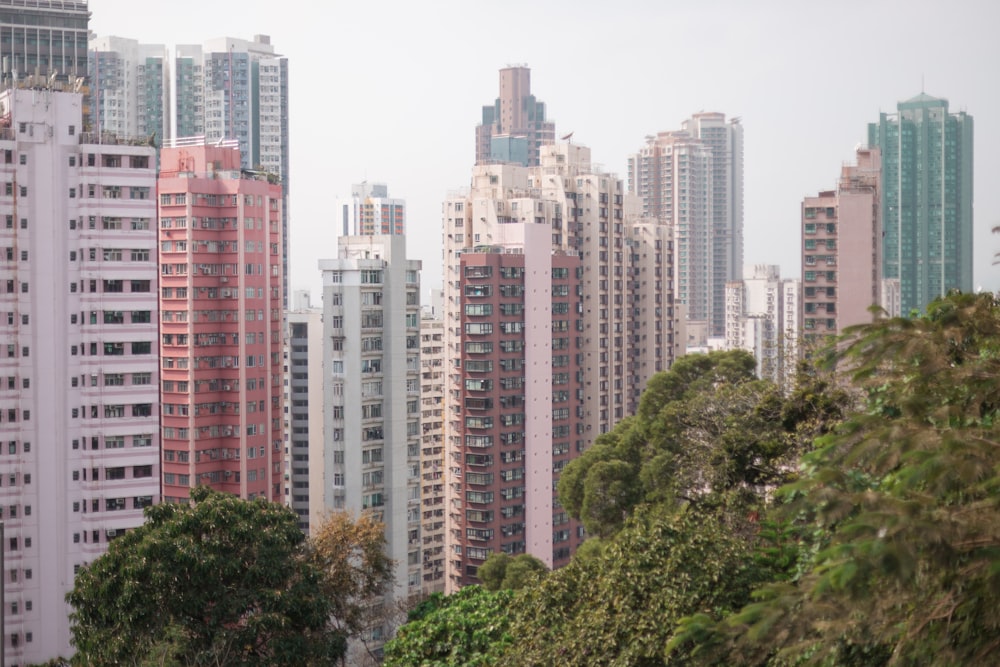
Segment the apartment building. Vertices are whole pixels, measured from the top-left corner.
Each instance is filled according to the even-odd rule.
[[[159,413],[157,347],[156,183],[155,152],[142,141],[85,134],[82,95],[45,88],[5,90],[0,96],[0,306],[4,343],[0,357],[0,514],[4,524],[4,627],[0,642],[8,666],[38,664],[71,652],[66,594],[72,589],[77,568],[103,554],[110,542],[143,522],[143,508],[159,500]]]
[[[709,338],[725,335],[725,281],[741,279],[743,247],[743,129],[738,117],[728,121],[722,113],[699,113],[682,123],[682,129],[647,136],[645,145],[628,159],[629,192],[641,198],[643,214],[673,228],[677,244],[676,267],[676,299],[686,307],[686,315],[696,330],[704,321]]]
[[[682,341],[677,321],[684,316],[674,303],[672,229],[638,215],[638,201],[625,195],[622,181],[593,167],[588,147],[563,142],[542,147],[537,168],[502,162],[475,166],[470,190],[455,193],[444,204],[445,291],[445,348],[455,366],[448,365],[445,388],[445,417],[448,589],[475,582],[478,566],[492,551],[529,552],[554,568],[566,563],[584,536],[581,528],[560,509],[555,491],[558,475],[566,463],[635,409],[640,392],[654,372],[668,369]]]
[[[404,236],[341,236],[336,259],[319,261],[323,275],[324,375],[324,419],[325,447],[321,458],[310,456],[310,468],[322,472],[322,481],[310,485],[310,506],[317,508],[372,513],[385,524],[387,553],[396,563],[394,597],[403,598],[422,590],[420,468],[421,461],[420,406],[420,261],[407,259]]]
[[[158,186],[162,391],[163,491],[165,501],[182,502],[193,486],[206,485],[247,498],[264,497],[274,501],[283,500],[282,319],[282,187],[262,174],[241,170],[240,152],[235,142],[207,145],[199,141],[180,141],[163,148]]]
[[[883,232],[881,221],[881,162],[879,149],[859,148],[855,165],[843,166],[837,189],[821,192],[815,197],[805,197],[802,206],[802,319],[803,335],[809,339],[841,333],[845,327],[872,322],[871,306],[880,305],[882,298],[882,254]]]
[[[293,308],[286,313],[285,374],[284,386],[285,434],[284,491],[285,501],[299,517],[299,526],[307,534],[323,521],[323,512],[310,510],[309,489],[314,477],[319,477],[317,483],[321,484],[321,469],[317,466],[309,467],[310,455],[321,461],[323,445],[323,338],[322,308],[312,306],[308,291],[295,291],[293,295]]]
[[[420,334],[421,338],[421,454],[420,463],[421,485],[421,528],[423,580],[423,591],[427,594],[444,591],[446,559],[445,547],[445,529],[444,388],[445,367],[444,322],[440,315],[434,317],[425,313],[421,320]]]

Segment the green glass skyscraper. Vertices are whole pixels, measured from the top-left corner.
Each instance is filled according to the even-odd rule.
[[[868,124],[868,144],[882,151],[883,278],[900,280],[901,313],[925,309],[929,302],[953,289],[969,292],[973,287],[973,118],[964,112],[948,113],[948,101],[922,94],[898,104],[896,114],[881,113],[878,123]]]

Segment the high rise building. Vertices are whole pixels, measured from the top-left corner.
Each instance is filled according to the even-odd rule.
[[[949,113],[948,100],[921,94],[899,104],[895,114],[881,113],[878,122],[868,126],[868,145],[881,150],[882,176],[883,278],[900,280],[900,304],[903,315],[915,310],[923,310],[929,302],[953,289],[969,292],[973,287],[973,118],[965,112]]]
[[[121,37],[95,37],[90,41],[92,94],[91,125],[102,130],[116,131],[123,127],[131,134],[154,136],[158,146],[164,140],[201,136],[209,143],[231,140],[238,141],[242,169],[279,174],[285,203],[282,207],[283,261],[282,276],[284,286],[288,284],[289,140],[288,60],[276,53],[268,35],[255,35],[252,41],[228,37],[212,39],[201,45],[179,45],[175,46],[172,68],[162,45],[146,45]],[[283,307],[289,306],[286,290],[282,295]]]
[[[351,198],[338,201],[335,209],[339,218],[341,235],[400,235],[405,233],[405,199],[389,198],[387,185],[380,183],[370,183],[366,181],[352,185]]]
[[[687,308],[687,318],[694,322],[706,322],[709,336],[723,337],[725,326],[725,286],[727,281],[740,279],[743,258],[743,130],[738,117],[727,121],[722,113],[698,113],[683,123],[680,131],[664,132],[648,137],[641,150],[629,158],[629,191],[642,199],[643,213],[675,229],[677,248],[676,278],[677,300]]]
[[[322,510],[312,511],[309,500],[309,489],[315,476],[317,484],[322,484],[320,467],[309,467],[310,455],[322,460],[323,438],[323,336],[322,309],[311,305],[308,291],[295,291],[293,295],[293,308],[286,313],[287,325],[285,357],[285,389],[284,402],[287,409],[285,427],[285,501],[299,517],[300,528],[307,533],[323,521]]]
[[[820,192],[818,196],[805,198],[802,205],[802,228],[803,334],[808,340],[823,335],[837,335],[847,327],[872,321],[871,306],[880,305],[882,298],[882,267],[881,180],[882,168],[879,149],[858,148],[856,165],[844,165],[836,190]]]
[[[208,144],[180,141],[163,149],[158,184],[162,386],[163,490],[165,501],[184,501],[193,486],[206,485],[247,498],[262,497],[279,502],[283,496],[282,378],[282,188],[263,175],[243,172],[236,142]]]
[[[444,548],[445,537],[444,470],[444,379],[445,373],[444,322],[439,313],[436,317],[425,313],[421,321],[421,460],[421,529],[423,580],[423,591],[427,594],[445,591],[445,571],[447,555]]]
[[[108,136],[101,143],[85,132],[82,95],[45,89],[8,89],[0,95],[0,236],[0,295],[4,354],[0,355],[0,480],[0,504],[4,509],[4,626],[0,641],[8,665],[41,663],[71,653],[66,593],[72,588],[77,568],[103,554],[111,540],[143,522],[142,508],[159,500],[159,417],[157,345],[156,182],[154,149]]]
[[[91,96],[90,107],[93,118],[93,127],[120,136],[147,137],[158,146],[170,135],[170,66],[168,52],[164,45],[141,44],[136,40],[117,37],[103,37],[91,39],[88,72],[91,84],[90,89]]]
[[[449,363],[445,386],[445,426],[448,589],[475,582],[478,566],[491,552],[530,553],[552,567],[565,564],[584,536],[580,527],[559,507],[554,489],[563,466],[635,409],[640,392],[654,372],[668,369],[681,342],[676,338],[678,314],[673,301],[672,230],[638,215],[638,202],[625,196],[623,182],[592,167],[588,148],[566,142],[542,147],[538,168],[509,163],[481,164],[473,169],[471,190],[450,196],[444,206],[445,292],[445,348]]]
[[[799,313],[796,307],[798,302],[798,281],[781,279],[779,266],[774,265],[755,265],[746,267],[743,280],[728,282],[726,286],[726,326],[725,349],[743,349],[752,353],[757,361],[756,376],[781,384],[794,376],[797,359],[797,335]]]
[[[499,73],[499,96],[492,105],[482,107],[482,121],[476,128],[476,165],[492,161],[517,163],[526,166],[537,166],[540,162],[540,147],[555,142],[555,124],[546,118],[546,105],[531,94],[530,77],[530,68],[522,65],[503,68]]]
[[[36,74],[47,77],[53,74],[80,78],[87,74],[87,49],[89,12],[86,0],[0,0],[0,60],[4,76],[10,75],[17,79]]]
[[[385,524],[387,553],[396,563],[394,594],[398,597],[419,593],[422,587],[420,477],[420,262],[406,258],[405,238],[399,235],[339,237],[338,259],[320,260],[324,290],[324,417],[325,447],[322,458],[310,457],[310,468],[322,470],[322,483],[310,484],[310,505],[318,508],[372,513]]]

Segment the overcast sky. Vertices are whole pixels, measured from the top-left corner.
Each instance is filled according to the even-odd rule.
[[[573,141],[591,147],[594,161],[625,179],[627,156],[640,148],[646,135],[678,128],[682,120],[703,109],[741,117],[745,135],[745,262],[780,264],[783,277],[799,277],[799,209],[802,198],[833,187],[841,166],[866,138],[866,124],[920,91],[949,99],[952,111],[965,110],[975,119],[975,283],[987,289],[1000,290],[1000,268],[990,265],[1000,239],[989,231],[1000,222],[1000,4],[992,0],[858,0],[818,1],[674,0],[449,2],[343,2],[339,0],[172,0],[168,1],[90,0],[91,28],[98,36],[117,35],[151,43],[199,43],[214,37],[268,34],[277,51],[290,60],[291,288],[319,289],[318,259],[337,254],[331,204],[362,179],[388,183],[390,195],[407,199],[408,255],[423,260],[425,290],[441,281],[441,202],[450,190],[468,185],[474,157],[474,130],[484,105],[496,99],[499,67],[524,63],[532,68],[532,91],[545,105],[559,135],[574,131]]]

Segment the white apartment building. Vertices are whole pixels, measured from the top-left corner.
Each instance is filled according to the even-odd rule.
[[[444,486],[445,482],[444,437],[444,389],[445,373],[444,322],[440,315],[432,317],[425,314],[421,321],[421,459],[421,527],[423,582],[423,591],[428,594],[445,591],[445,571],[447,556],[445,552],[445,517]]]
[[[171,70],[167,48],[162,44],[141,44],[137,40],[113,36],[93,38],[90,42],[91,56],[88,63],[88,72],[92,86],[91,109],[94,127],[121,137],[152,137],[159,146],[170,134],[170,112]]]
[[[338,258],[319,262],[323,276],[324,446],[321,457],[310,456],[310,511],[325,509],[372,513],[386,524],[387,554],[396,562],[395,595],[398,599],[422,590],[420,531],[420,287],[420,261],[407,259],[404,236],[351,236],[339,238]]]
[[[780,278],[780,268],[776,265],[759,264],[746,266],[743,280],[726,283],[725,318],[725,349],[743,349],[752,353],[757,361],[757,375],[780,384],[794,375],[794,366],[797,359],[798,313],[794,308],[798,307],[800,298],[799,281]]]
[[[104,136],[101,143],[83,131],[83,100],[80,94],[35,88],[0,93],[0,309],[4,343],[0,357],[0,499],[5,527],[3,583],[7,602],[2,644],[7,666],[34,664],[71,653],[66,593],[73,587],[75,570],[102,554],[110,541],[143,522],[143,508],[159,500],[159,401],[155,151]]]

